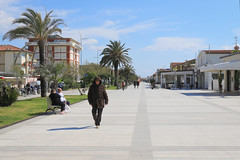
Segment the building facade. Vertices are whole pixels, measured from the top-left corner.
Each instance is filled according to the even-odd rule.
[[[237,44],[234,48],[235,50],[231,52],[231,54],[220,57],[220,59],[224,62],[214,64],[210,64],[203,67],[201,67],[201,72],[209,73],[213,72],[217,72],[220,76],[220,72],[222,76],[219,78],[218,76],[218,79],[224,80],[219,82],[217,85],[217,90],[226,92],[230,92],[239,91],[240,83],[240,53],[238,45]]]
[[[49,36],[46,43],[45,44],[44,52],[45,56],[45,59],[47,62],[51,60],[51,59],[55,62],[65,62],[68,64],[77,68],[79,68],[80,56],[81,46],[80,48],[80,43],[75,40],[71,38],[64,38],[60,36],[56,35],[52,36]],[[35,55],[34,57],[37,61],[35,67],[39,67],[39,61],[40,63],[39,54],[39,50],[37,42],[37,40],[33,38],[30,38],[28,43],[27,41],[26,44],[27,45],[29,50],[35,53]]]
[[[31,62],[33,54],[33,52],[26,50],[23,49],[22,52],[20,48],[10,45],[0,45],[0,75],[5,76],[13,76],[13,67],[15,60],[16,59],[16,65],[21,66],[19,67],[23,70],[24,74],[29,74],[29,70],[31,69]],[[20,52],[19,56],[18,57],[17,56],[19,52]]]
[[[195,73],[195,82],[196,88],[206,89],[213,90],[218,90],[218,84],[217,86],[218,78],[218,72],[201,72],[201,68],[203,68],[209,65],[210,65],[223,62],[224,61],[220,58],[222,57],[231,54],[233,50],[204,50],[200,51],[196,60]]]
[[[193,88],[194,84],[194,75],[195,59],[194,59],[183,62],[174,62],[170,64],[170,72],[162,72],[161,75],[161,87],[164,88]]]

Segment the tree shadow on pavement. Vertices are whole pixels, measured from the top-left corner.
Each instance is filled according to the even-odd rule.
[[[91,126],[85,126],[83,127],[77,127],[63,128],[57,128],[46,130],[49,131],[53,131],[66,130],[79,130],[88,129],[92,129],[95,127]]]

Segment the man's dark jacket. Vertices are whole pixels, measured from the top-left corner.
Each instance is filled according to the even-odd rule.
[[[52,93],[48,96],[51,98],[53,106],[54,105],[60,105],[62,103],[60,99],[62,97],[58,94],[56,93]]]
[[[91,86],[90,86],[88,94],[88,98],[89,104],[93,106],[97,106],[99,108],[104,108],[104,104],[108,104],[108,98],[104,85],[103,87],[101,80],[98,86],[95,82],[95,80]]]

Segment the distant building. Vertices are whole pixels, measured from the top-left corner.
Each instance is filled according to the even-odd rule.
[[[161,87],[166,88],[192,88],[194,85],[194,75],[195,59],[194,59],[183,62],[174,62],[170,64],[170,72],[161,73]]]
[[[161,84],[161,74],[166,72],[170,72],[171,70],[170,69],[166,69],[160,68],[162,69],[157,69],[157,70],[155,78],[155,82],[159,84]]]
[[[229,50],[228,54],[223,55],[218,59],[218,63],[210,64],[200,67],[200,72],[204,74],[204,75],[208,74],[208,85],[209,83],[208,90],[211,86],[212,83],[213,85],[212,89],[216,90],[220,90],[218,81],[219,77],[218,78],[220,71],[222,74],[223,80],[221,85],[224,92],[230,92],[237,91],[239,90],[240,82],[240,53],[238,45],[237,45],[233,48],[236,50]]]
[[[29,71],[31,67],[31,62],[33,54],[33,52],[23,49],[19,55],[20,56],[16,57],[21,49],[17,47],[10,45],[0,45],[0,75],[3,76],[14,76],[13,71],[12,73],[12,68],[14,64],[14,62],[16,58],[17,57],[16,63],[16,65],[19,65],[20,67],[24,72],[24,74],[29,74]]]
[[[218,80],[218,75],[219,73],[215,71],[213,72],[201,72],[201,69],[206,67],[206,66],[223,62],[224,61],[220,58],[224,56],[231,55],[233,51],[234,50],[202,50],[198,55],[196,62],[195,72],[196,86],[197,88],[213,90],[218,90],[218,84],[217,86]]]
[[[80,56],[79,58],[81,48],[79,42],[71,38],[64,38],[60,36],[56,35],[51,35],[53,36],[49,36],[46,43],[44,52],[45,56],[45,60],[47,61],[51,59],[55,62],[66,62],[66,63],[76,67],[77,68],[79,68]],[[37,60],[36,67],[39,67],[39,61],[40,63],[39,56],[39,50],[37,42],[37,39],[33,38],[29,38],[29,42],[26,42],[27,45],[29,50],[33,52],[35,52],[35,54],[34,58]]]

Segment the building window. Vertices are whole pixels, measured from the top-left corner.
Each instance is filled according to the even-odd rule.
[[[72,61],[73,57],[73,54],[70,54],[70,58]]]
[[[54,59],[61,59],[61,54],[59,53],[54,53]]]
[[[34,59],[39,59],[39,55],[40,54],[36,53],[35,52]]]
[[[54,52],[61,52],[61,48],[58,46],[57,46],[54,48]]]
[[[65,46],[57,46],[54,48],[54,52],[66,52],[67,51],[67,47]]]
[[[55,53],[54,55],[54,59],[67,59],[66,54],[67,53]]]
[[[70,47],[70,53],[73,53],[73,49],[74,51],[73,47]]]
[[[67,53],[61,53],[61,59],[67,59],[66,54]]]
[[[34,47],[34,51],[33,49],[34,52],[39,52],[39,47]]]
[[[61,52],[66,52],[67,51],[67,47],[65,46],[61,46]]]
[[[59,39],[55,39],[54,42],[66,42],[66,40]]]

